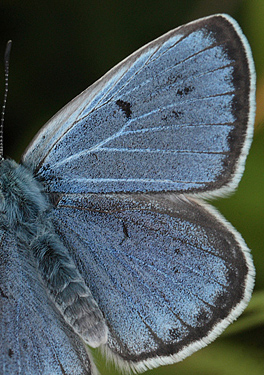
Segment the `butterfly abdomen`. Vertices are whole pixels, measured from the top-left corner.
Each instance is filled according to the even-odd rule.
[[[0,224],[14,234],[22,249],[33,254],[40,277],[45,286],[49,296],[68,324],[90,345],[94,347],[106,342],[108,330],[101,312],[97,304],[70,256],[68,251],[55,232],[50,218],[51,206],[42,190],[41,184],[35,180],[31,172],[24,167],[10,160],[3,160],[0,165]]]

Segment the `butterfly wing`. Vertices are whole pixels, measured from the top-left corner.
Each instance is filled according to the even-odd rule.
[[[238,25],[229,16],[217,15],[196,21],[171,31],[137,51],[114,68],[102,78],[72,101],[50,120],[39,133],[25,153],[22,159],[23,163],[35,172],[38,178],[47,183],[45,188],[50,192],[64,193],[160,191],[197,192],[220,192],[221,188],[234,187],[238,181],[237,175],[243,168],[251,137],[254,114],[254,104],[255,77],[250,49]]]
[[[97,374],[85,349],[82,342],[63,320],[50,301],[37,273],[34,259],[24,246],[18,244],[13,236],[2,229],[0,235],[0,324],[1,328],[0,347],[0,374],[5,375],[16,374],[39,375],[70,375],[74,374],[83,375]]]
[[[140,371],[163,364],[177,362],[206,345],[222,332],[244,309],[249,300],[253,286],[254,269],[249,252],[240,235],[211,208],[201,202],[178,195],[110,195],[92,194],[87,196],[73,195],[65,195],[61,197],[54,212],[54,225],[65,245],[69,250],[83,277],[104,314],[109,330],[109,335],[106,352],[114,357],[120,365],[127,363],[133,368]]]
[[[238,233],[217,214],[203,203],[178,195],[129,196],[104,193],[175,191],[179,193],[195,193],[218,194],[234,187],[240,178],[253,130],[255,77],[250,48],[236,22],[224,14],[199,20],[179,28],[152,42],[129,57],[61,110],[39,133],[22,157],[23,164],[32,170],[54,202],[53,220],[57,232],[70,252],[106,319],[110,331],[107,347],[114,357],[125,361],[138,370],[180,360],[211,341],[234,319],[240,314],[250,297],[253,283],[254,269],[246,246]]]

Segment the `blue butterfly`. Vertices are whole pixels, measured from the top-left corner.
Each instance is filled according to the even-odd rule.
[[[248,248],[239,233],[213,208],[202,200],[233,191],[240,180],[252,138],[255,107],[255,79],[254,66],[249,45],[236,22],[228,15],[213,15],[177,28],[148,44],[123,61],[57,113],[40,131],[24,153],[20,165],[9,159],[0,162],[0,298],[1,304],[0,373],[4,375],[24,374],[35,375],[89,375],[97,373],[86,346],[99,347],[122,368],[139,371],[179,361],[211,342],[234,320],[240,315],[250,299],[254,282],[254,267]]]

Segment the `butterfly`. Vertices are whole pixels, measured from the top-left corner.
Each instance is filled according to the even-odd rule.
[[[0,371],[3,375],[23,374],[88,375],[97,373],[87,346],[98,347],[121,367],[138,371],[180,361],[211,342],[243,311],[250,299],[254,282],[254,268],[250,252],[240,234],[213,208],[203,199],[220,196],[234,190],[240,180],[252,138],[255,107],[255,72],[250,47],[238,24],[230,16],[219,14],[197,20],[171,31],[141,48],[111,70],[57,113],[39,132],[27,148],[19,164],[4,158],[0,163],[0,295],[1,306]]]

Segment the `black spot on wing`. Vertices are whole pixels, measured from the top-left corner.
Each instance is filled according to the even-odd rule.
[[[123,226],[123,232],[126,238],[129,238],[127,227],[124,222],[123,224],[122,222]]]
[[[183,113],[182,112],[173,110],[172,113],[175,117],[176,118],[180,118]]]
[[[176,93],[176,95],[180,95],[181,96],[186,95],[194,90],[194,87],[188,86],[190,87],[185,87],[182,89],[178,89]]]
[[[127,227],[123,221],[122,226],[124,237],[120,243],[120,245],[122,245],[124,241],[128,238],[129,238],[128,230]]]
[[[124,113],[128,119],[129,118],[131,117],[131,104],[120,99],[119,98],[116,102],[116,103]]]
[[[1,288],[0,286],[0,295],[3,299],[4,298],[8,299],[8,297]]]

